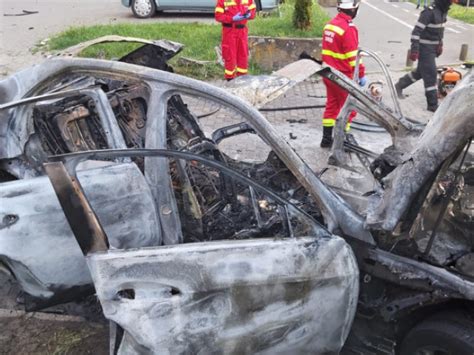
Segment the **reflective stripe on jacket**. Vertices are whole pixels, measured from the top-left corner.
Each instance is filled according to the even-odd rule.
[[[436,7],[431,6],[421,12],[418,20],[411,34],[411,52],[419,52],[419,46],[420,44],[437,46],[442,44],[444,33],[444,28],[447,18],[447,13],[442,11]]]
[[[238,21],[233,23],[232,18],[239,13],[243,15],[248,11],[250,11],[250,19],[255,18],[256,12],[256,6],[253,2],[253,0],[218,0],[216,5],[215,12],[215,17],[216,21],[223,23],[232,24],[246,24],[247,20]]]
[[[322,46],[322,59],[324,63],[340,71],[351,78],[355,68],[357,51],[359,43],[358,38],[358,31],[356,27],[352,22],[351,17],[341,12],[330,21],[324,28]],[[363,64],[360,64],[359,69],[359,77],[365,76],[365,68]]]

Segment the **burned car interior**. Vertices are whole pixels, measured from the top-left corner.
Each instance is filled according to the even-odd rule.
[[[76,299],[95,291],[106,317],[114,330],[112,353],[203,352],[222,351],[236,353],[294,351],[336,354],[345,345],[362,353],[393,353],[414,326],[438,310],[471,313],[474,298],[473,157],[471,142],[474,130],[474,74],[467,75],[446,98],[426,128],[403,115],[391,87],[395,105],[393,110],[376,101],[338,71],[325,67],[316,72],[346,89],[350,95],[337,121],[335,141],[328,163],[347,169],[360,169],[361,164],[376,183],[374,190],[350,191],[327,186],[256,108],[221,88],[173,74],[167,60],[181,50],[174,42],[147,43],[118,62],[73,58],[56,58],[0,81],[0,263],[8,269],[31,300],[31,311]],[[392,143],[380,154],[368,150],[343,135],[350,110],[356,109],[389,132]],[[362,163],[355,168],[347,156],[356,153]],[[58,252],[46,255],[43,251],[53,248]],[[470,328],[471,319],[460,322]],[[361,51],[377,59],[376,53]]]
[[[352,317],[357,278],[354,266],[355,260],[349,248],[336,240],[307,214],[249,178],[215,161],[196,154],[166,150],[104,150],[55,156],[45,167],[75,235],[91,269],[95,268],[98,273],[93,273],[94,283],[106,316],[118,324],[126,334],[115,339],[119,353],[170,350],[184,352],[200,350],[213,351],[224,348],[234,352],[252,352],[256,349],[284,349],[289,346],[304,350],[335,351],[342,345],[340,340],[347,336],[348,329],[340,326],[340,319],[345,324]],[[99,220],[90,219],[92,210],[74,177],[75,167],[81,160],[123,156],[172,157],[171,172],[181,166],[184,174],[202,170],[202,175],[212,175],[215,187],[223,183],[234,188],[235,201],[230,200],[218,211],[223,198],[229,198],[229,194],[218,195],[219,189],[212,189],[213,212],[206,209],[209,198],[201,199],[209,184],[206,179],[203,184],[197,181],[191,186],[186,179],[175,179],[174,187],[182,228],[183,240],[178,246],[109,251],[108,240]],[[320,341],[313,335],[320,332],[333,333],[326,341]],[[332,296],[324,304],[319,301],[324,294]],[[313,311],[320,309],[323,305],[335,313]],[[169,313],[164,310],[173,304],[181,304]],[[192,195],[196,201],[183,208]],[[127,268],[121,268],[122,261],[127,259]],[[278,321],[278,328],[271,325]],[[156,326],[164,322],[166,327]],[[250,342],[239,342],[245,338]]]

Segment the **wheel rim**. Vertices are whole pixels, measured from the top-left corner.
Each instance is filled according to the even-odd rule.
[[[151,0],[135,0],[134,5],[134,9],[137,15],[142,16],[148,16],[150,13],[152,9],[152,7]]]

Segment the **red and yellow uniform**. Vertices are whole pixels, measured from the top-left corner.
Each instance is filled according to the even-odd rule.
[[[355,68],[357,51],[359,43],[358,36],[358,30],[352,22],[352,18],[347,14],[340,12],[324,27],[322,46],[322,59],[324,63],[338,70],[347,76],[353,78]],[[323,116],[323,127],[333,127],[340,111],[347,97],[348,93],[335,84],[324,78],[327,91],[327,98],[326,107]],[[359,78],[365,77],[365,68],[363,64],[359,64]],[[350,123],[356,114],[354,110],[350,116],[349,121]]]
[[[256,6],[252,0],[218,0],[215,10],[215,19],[222,24],[222,53],[225,69],[225,79],[231,79],[237,76],[248,74],[248,29],[246,25],[248,20],[255,18],[256,12]],[[247,18],[239,21],[233,21],[234,16],[239,14],[244,15],[247,13],[249,14]]]

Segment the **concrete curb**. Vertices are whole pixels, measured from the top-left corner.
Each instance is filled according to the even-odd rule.
[[[304,51],[316,58],[320,58],[321,54],[321,38],[303,38],[273,37],[269,37],[249,36],[249,49],[251,56],[255,62],[257,62],[262,69],[269,70],[276,70],[280,69],[286,65],[298,60],[299,55]]]

